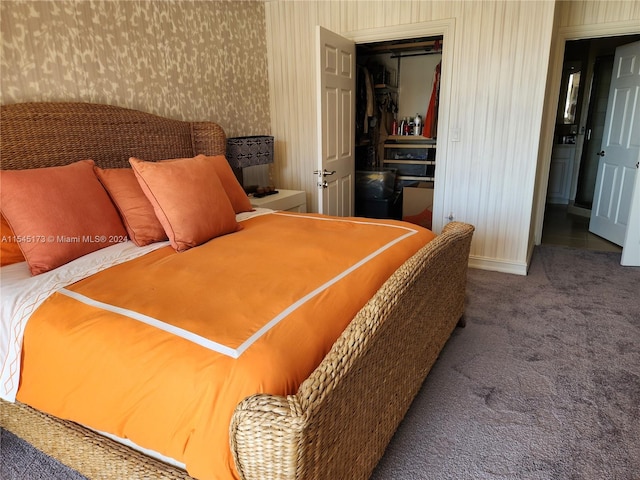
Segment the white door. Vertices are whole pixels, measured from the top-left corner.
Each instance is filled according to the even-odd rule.
[[[632,232],[637,231],[637,223],[640,223],[640,217],[631,214],[640,150],[640,41],[617,47],[615,57],[605,121],[605,128],[600,155],[589,228],[591,232],[625,248],[625,238],[628,228]]]
[[[636,173],[635,187],[632,199],[632,205],[630,211],[630,218],[626,232],[624,245],[621,258],[621,264],[627,266],[640,266],[640,174]],[[638,157],[638,162],[640,162],[640,153]]]
[[[319,192],[318,207],[320,213],[338,216],[352,216],[354,207],[355,164],[354,153],[355,125],[355,43],[319,26],[317,26],[317,36],[318,68],[317,72],[318,126],[318,158],[316,174]]]

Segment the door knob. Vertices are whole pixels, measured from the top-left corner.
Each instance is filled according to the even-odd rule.
[[[605,151],[603,150],[597,153],[597,155],[601,157],[604,157],[605,155]]]
[[[332,175],[336,173],[336,172],[334,169],[333,171],[329,171],[326,169],[325,168],[322,172],[319,170],[315,170],[313,173],[316,175],[322,175],[323,177]]]

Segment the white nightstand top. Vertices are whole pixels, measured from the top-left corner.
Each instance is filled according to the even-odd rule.
[[[296,211],[306,213],[306,191],[278,189],[278,194],[269,195],[259,198],[250,197],[251,206],[258,207],[267,208],[275,210],[285,210]]]

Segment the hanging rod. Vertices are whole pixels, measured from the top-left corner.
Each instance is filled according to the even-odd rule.
[[[377,52],[384,52],[390,50],[402,50],[415,49],[421,47],[433,47],[435,43],[442,40],[431,40],[427,41],[417,42],[393,43],[386,43],[382,45],[378,45],[367,48],[372,51]]]

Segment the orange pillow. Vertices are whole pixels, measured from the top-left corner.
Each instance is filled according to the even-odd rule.
[[[234,232],[238,229],[234,210],[218,176],[213,162],[202,155],[192,158],[176,159],[157,162],[148,162],[135,158],[130,158],[130,162],[142,189],[154,208],[156,214],[175,250],[182,251],[201,244],[215,237]]]
[[[254,210],[245,191],[238,181],[232,169],[225,156],[220,155],[216,156],[204,157],[214,163],[217,174],[234,209],[235,213],[247,212]]]
[[[25,261],[25,259],[16,240],[15,234],[5,219],[4,215],[1,215],[0,226],[0,266],[8,265]]]
[[[33,275],[48,271],[86,254],[127,239],[123,224],[111,200],[94,173],[92,160],[85,160],[63,166],[21,170],[3,170],[0,179],[2,212],[18,239],[20,247]]]
[[[106,189],[117,208],[121,216],[130,239],[138,246],[143,246],[160,241],[167,240],[167,236],[162,225],[156,216],[153,206],[147,198],[140,185],[132,169],[127,168],[109,169],[102,169],[96,166],[94,170],[100,181]]]

